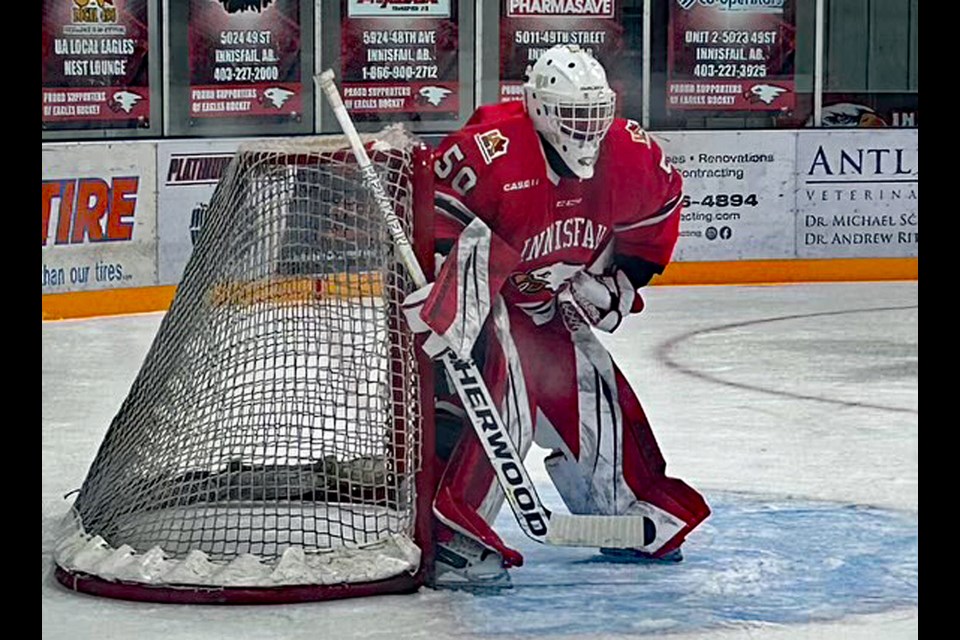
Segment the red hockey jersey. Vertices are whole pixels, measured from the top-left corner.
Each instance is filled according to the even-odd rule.
[[[467,356],[498,293],[508,303],[524,309],[539,325],[552,319],[557,295],[575,273],[587,267],[599,273],[609,266],[613,256],[640,259],[663,267],[669,262],[678,236],[682,178],[667,161],[660,147],[632,120],[616,119],[603,141],[592,180],[558,176],[548,165],[539,136],[520,101],[479,108],[463,128],[447,137],[435,151],[437,244],[450,251],[421,313],[423,320],[462,356]]]

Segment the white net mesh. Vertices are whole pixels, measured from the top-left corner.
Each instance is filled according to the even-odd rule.
[[[417,365],[411,340],[399,315],[398,304],[410,287],[396,264],[383,219],[359,178],[353,158],[342,140],[315,139],[241,148],[212,197],[200,237],[175,298],[130,393],[112,423],[74,505],[55,559],[62,569],[107,579],[156,584],[267,586],[278,584],[329,584],[376,580],[417,569],[420,551],[411,543],[415,518],[415,475],[418,469],[420,413]],[[399,130],[388,130],[366,143],[399,215],[411,229],[411,140]]]

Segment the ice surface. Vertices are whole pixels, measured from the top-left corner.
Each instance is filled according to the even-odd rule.
[[[893,640],[918,637],[918,282],[738,287],[663,287],[647,289],[645,313],[628,319],[616,335],[602,337],[643,401],[668,463],[668,471],[704,492],[715,514],[688,539],[682,564],[662,566],[624,564],[602,559],[589,550],[542,547],[525,539],[504,511],[497,522],[505,538],[526,553],[527,565],[513,571],[515,590],[494,597],[423,590],[418,594],[314,604],[232,608],[155,605],[106,600],[67,592],[52,579],[51,564],[56,527],[71,501],[62,497],[79,486],[110,421],[125,396],[161,318],[158,314],[42,324],[42,632],[44,638],[152,639],[357,638],[658,638],[812,639]],[[528,465],[548,504],[558,500],[542,467],[542,452],[533,451]]]

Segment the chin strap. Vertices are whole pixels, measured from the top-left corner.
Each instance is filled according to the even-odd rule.
[[[578,177],[568,166],[553,146],[538,132],[539,137],[550,169],[559,176],[563,178],[576,178]]]

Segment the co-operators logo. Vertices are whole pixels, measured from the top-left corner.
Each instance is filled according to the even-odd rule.
[[[774,12],[779,13],[783,11],[786,0],[676,0],[682,9],[689,10],[698,4],[705,7],[725,11],[763,12],[768,13]]]

